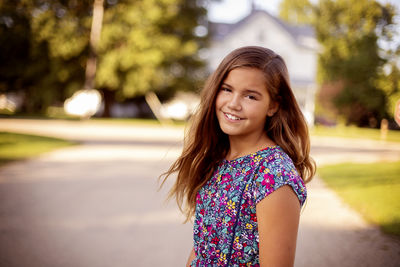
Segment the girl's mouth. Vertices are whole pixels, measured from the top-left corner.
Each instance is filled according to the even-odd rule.
[[[237,121],[241,120],[241,118],[236,116],[232,114],[226,113],[224,112],[225,117],[226,117],[230,120]]]

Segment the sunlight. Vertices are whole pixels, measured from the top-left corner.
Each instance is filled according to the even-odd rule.
[[[67,99],[64,104],[64,109],[67,114],[72,115],[83,117],[90,117],[94,115],[98,111],[100,107],[102,98],[100,93],[96,90],[92,89],[87,89],[83,90],[78,90],[72,97]]]

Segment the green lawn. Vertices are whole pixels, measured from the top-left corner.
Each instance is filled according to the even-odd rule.
[[[59,148],[75,144],[75,143],[59,139],[39,136],[22,134],[13,133],[7,132],[0,132],[0,165],[4,164],[11,161],[29,158],[29,157],[36,156],[42,153],[47,152]]]
[[[382,163],[364,164],[345,163],[341,164],[324,166],[319,168],[318,172],[321,178],[326,182],[328,186],[335,190],[342,198],[346,202],[352,207],[363,215],[366,220],[379,225],[384,232],[400,236],[400,162],[380,162]]]
[[[337,137],[348,138],[357,138],[368,139],[381,140],[381,134],[379,129],[361,128],[353,126],[343,126],[337,125],[339,126],[331,127],[319,126],[315,126],[310,129],[310,135],[321,136]],[[388,130],[387,137],[386,141],[395,142],[400,142],[400,130]]]

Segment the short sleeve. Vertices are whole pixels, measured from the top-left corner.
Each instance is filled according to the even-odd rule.
[[[298,198],[301,205],[301,207],[304,203],[307,195],[305,186],[303,181],[299,175],[293,163],[290,158],[286,155],[277,155],[272,158],[265,159],[261,162],[259,167],[254,176],[253,193],[255,199],[256,205],[270,194],[279,188],[285,185],[289,185],[293,190],[296,194]]]

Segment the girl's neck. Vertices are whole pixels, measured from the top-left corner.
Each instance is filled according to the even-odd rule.
[[[229,141],[230,145],[229,150],[226,156],[226,159],[229,160],[235,159],[246,155],[251,154],[267,147],[276,145],[276,143],[271,140],[265,133],[255,138],[245,138],[237,136],[229,136]]]

